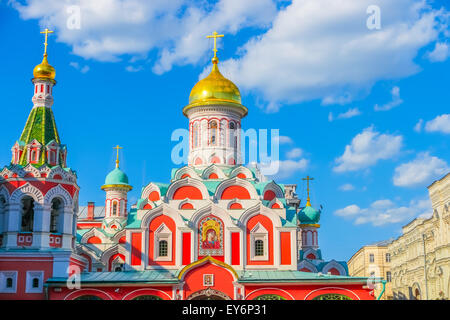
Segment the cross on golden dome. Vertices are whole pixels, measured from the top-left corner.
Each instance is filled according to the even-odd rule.
[[[205,38],[213,38],[214,40],[214,46],[213,50],[214,54],[214,57],[216,57],[217,49],[217,38],[220,38],[225,36],[223,35],[219,35],[215,30],[212,35],[209,35]]]
[[[117,150],[116,166],[117,169],[119,166],[119,149],[123,149],[123,147],[121,147],[118,145],[115,147],[112,148]]]
[[[48,54],[47,53],[48,39],[48,34],[53,33],[54,33],[54,31],[50,31],[47,27],[45,30],[40,32],[41,34],[45,34],[44,51],[44,55]]]
[[[309,181],[314,180],[314,178],[309,176],[309,174],[306,178],[302,178],[302,180],[306,180],[307,182],[307,201],[306,206],[311,206],[309,193],[310,193]]]

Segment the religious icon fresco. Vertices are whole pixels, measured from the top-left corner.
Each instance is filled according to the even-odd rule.
[[[202,256],[210,255],[211,256],[223,255],[223,224],[221,220],[213,216],[209,216],[202,219],[199,224],[199,255]]]

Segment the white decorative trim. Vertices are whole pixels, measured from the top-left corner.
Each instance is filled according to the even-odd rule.
[[[154,191],[155,191],[159,194],[160,200],[161,198],[161,194],[160,189],[157,185],[153,183],[149,183],[144,189],[141,194],[141,199],[146,199],[148,202],[148,198],[150,194]]]
[[[267,287],[266,288],[262,288],[254,290],[248,293],[244,299],[245,300],[247,300],[250,295],[256,292],[264,290],[277,290],[282,292],[289,296],[292,300],[296,300],[289,292],[279,288]]]
[[[309,270],[313,273],[317,273],[318,271],[315,265],[309,261],[307,260],[302,260],[298,266],[299,271],[300,270],[304,268],[308,269]]]
[[[43,292],[44,272],[45,271],[27,271],[26,274],[26,288],[25,292],[28,293],[41,293]],[[38,287],[33,287],[33,285],[34,279],[38,279]]]
[[[185,166],[177,170],[174,176],[174,181],[176,180],[180,180],[181,178],[184,174],[188,174],[191,178],[196,179],[200,179],[200,176],[198,176],[197,172],[189,166]]]
[[[169,185],[166,195],[167,200],[173,200],[174,193],[180,188],[184,186],[188,186],[195,187],[201,191],[203,200],[204,199],[209,199],[209,194],[207,189],[205,185],[199,180],[187,177],[187,178],[175,181]]]
[[[202,179],[207,180],[209,179],[210,174],[215,173],[216,173],[219,179],[225,179],[226,177],[226,176],[220,168],[215,164],[212,164],[203,170],[202,177]]]
[[[2,270],[1,272],[0,270],[0,293],[16,293],[17,291],[17,279],[18,271],[13,270],[13,271]],[[8,278],[12,278],[13,283],[12,284],[12,288],[8,288],[6,287],[6,283]]]
[[[306,295],[304,299],[305,300],[307,300],[308,297],[315,292],[324,290],[335,289],[341,290],[345,291],[350,292],[360,300],[361,300],[359,296],[354,292],[351,290],[345,288],[337,287],[324,287],[322,288],[321,288],[313,290]],[[338,292],[337,294],[339,294]]]
[[[224,181],[218,185],[217,190],[216,188],[215,198],[219,200],[221,199],[223,191],[227,188],[233,186],[240,186],[244,188],[248,191],[250,195],[250,199],[259,199],[258,193],[257,192],[255,188],[249,181],[235,177]]]
[[[275,194],[277,199],[278,198],[284,198],[284,193],[281,187],[273,181],[270,181],[265,187],[262,193],[262,198],[264,198],[265,192],[269,190],[273,191]]]
[[[327,274],[330,269],[334,268],[338,270],[341,276],[343,276],[347,275],[344,267],[336,261],[334,260],[332,260],[324,266],[321,271],[322,273]]]
[[[262,224],[258,222],[250,232],[250,260],[253,261],[267,261],[269,258],[269,234],[268,230],[266,230]],[[262,256],[256,256],[255,247],[255,242],[257,241],[259,240],[263,241],[263,247],[264,251]]]
[[[59,184],[55,187],[54,187],[47,192],[44,198],[44,204],[50,205],[52,200],[56,197],[57,197],[61,198],[64,202],[64,206],[66,207],[67,206],[71,207],[73,203],[72,198],[68,191]]]
[[[172,261],[172,232],[163,222],[157,229],[154,233],[153,245],[154,253],[153,251],[153,256],[155,261]],[[159,256],[159,242],[165,240],[163,241],[167,241],[167,256]]]
[[[126,300],[127,297],[132,294],[137,292],[144,291],[154,291],[163,293],[165,295],[171,300],[173,299],[170,295],[165,292],[164,291],[152,288],[148,288],[144,289],[140,289],[134,290],[126,294],[122,299],[122,300]],[[138,297],[140,296],[135,296]]]
[[[69,294],[65,296],[63,300],[68,300],[68,299],[70,296],[80,292],[81,291],[91,291],[100,292],[107,296],[110,300],[114,300],[108,293],[102,290],[91,288],[82,288],[84,289],[79,289],[70,293]],[[82,296],[81,294],[79,297]]]
[[[44,197],[43,197],[42,193],[39,189],[28,183],[26,183],[26,184],[16,189],[12,194],[10,199],[10,203],[19,203],[20,200],[25,196],[30,196],[38,203],[43,204]]]

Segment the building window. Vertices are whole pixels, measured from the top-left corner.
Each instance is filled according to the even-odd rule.
[[[62,231],[58,229],[59,220],[60,215],[61,217],[61,212],[63,207],[62,202],[60,199],[56,198],[52,200],[51,208],[50,225],[50,232],[52,233],[56,233]]]
[[[193,126],[193,147],[195,148],[199,146],[199,125],[197,121]]]
[[[386,253],[385,258],[386,258],[386,262],[388,263],[391,262],[391,257],[390,253]]]
[[[0,293],[16,293],[17,281],[17,271],[1,271],[0,274]]]
[[[34,199],[30,197],[24,197],[21,202],[22,206],[21,228],[22,233],[23,232],[31,232],[33,231],[34,211]]]
[[[43,280],[44,272],[42,271],[27,271],[26,276],[26,293],[42,293],[43,291]]]
[[[209,123],[210,139],[210,145],[216,145],[217,143],[217,132],[218,126],[216,121],[212,121]]]
[[[159,243],[159,257],[167,257],[168,255],[168,244],[167,240],[160,240]]]
[[[164,223],[156,230],[154,238],[154,256],[156,261],[170,261],[172,258],[172,232]]]
[[[374,263],[375,259],[374,258],[374,254],[370,254],[369,257],[369,261],[370,263]]]
[[[236,147],[235,140],[235,132],[236,126],[234,122],[230,122],[229,125],[229,146],[232,148]]]
[[[391,273],[392,272],[388,271],[386,273],[386,280],[388,283],[392,281],[392,278]]]
[[[254,244],[255,246],[255,256],[261,257],[259,256],[264,256],[264,241],[262,240],[256,240]]]
[[[113,216],[117,216],[117,202],[113,202],[112,214]]]
[[[251,260],[268,260],[268,232],[259,222],[251,231]]]

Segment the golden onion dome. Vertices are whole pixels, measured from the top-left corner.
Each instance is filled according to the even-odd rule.
[[[220,104],[230,105],[238,108],[244,111],[244,116],[247,112],[247,108],[241,104],[241,95],[239,89],[234,83],[223,76],[220,72],[218,66],[219,59],[215,56],[212,60],[213,65],[212,70],[208,76],[197,83],[191,91],[189,98],[189,105],[184,107],[183,112],[185,115],[187,110],[197,106]]]
[[[54,67],[51,66],[48,62],[47,58],[47,54],[44,54],[44,57],[41,63],[36,66],[33,71],[34,78],[55,80],[54,79],[56,73]]]

